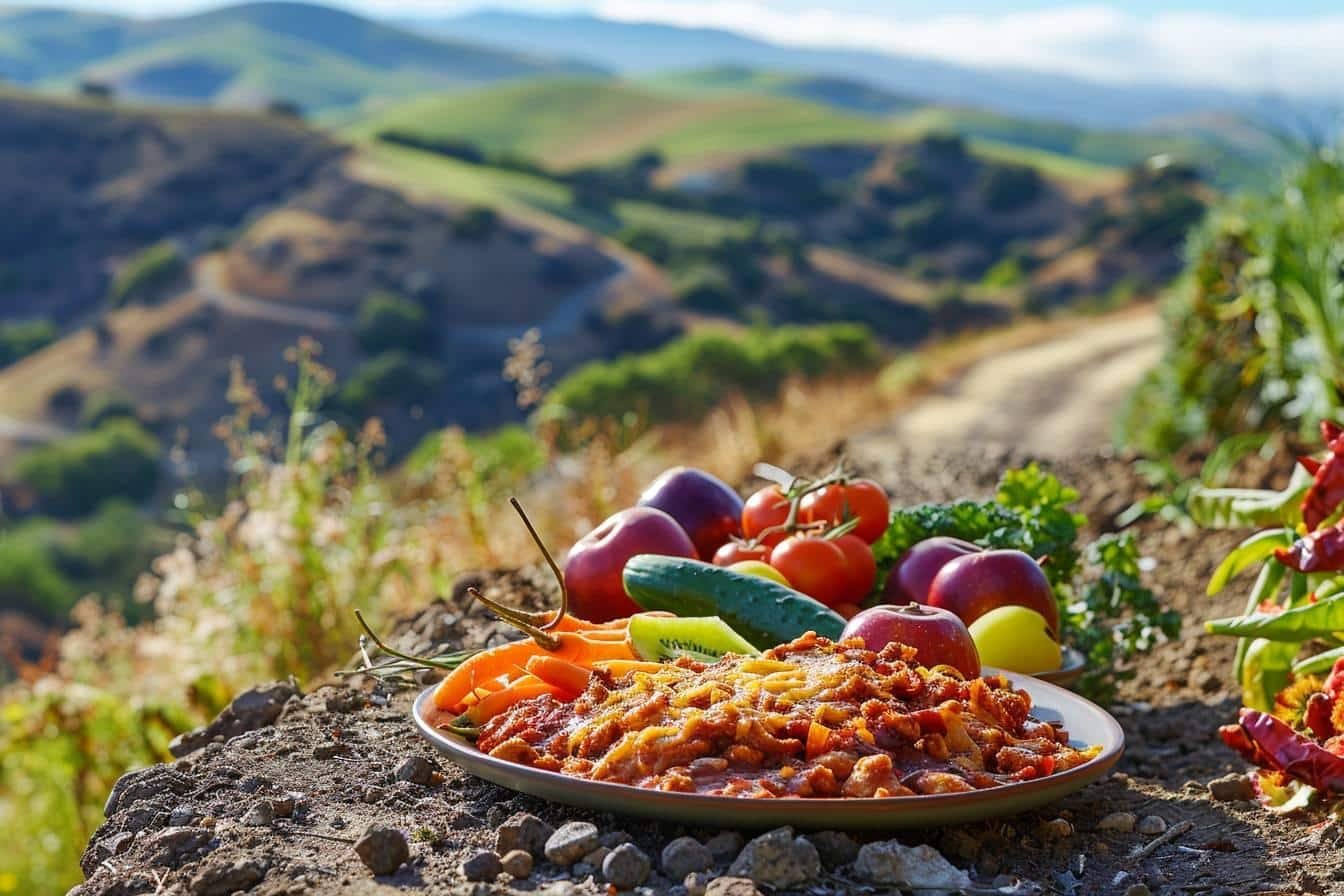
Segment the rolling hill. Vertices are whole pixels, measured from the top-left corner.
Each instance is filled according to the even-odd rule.
[[[519,51],[576,57],[625,74],[640,75],[666,70],[728,65],[854,79],[926,101],[986,108],[1009,115],[1064,121],[1088,127],[1135,127],[1163,118],[1213,110],[1272,113],[1261,97],[1218,90],[1170,86],[1110,85],[1059,75],[1013,69],[978,69],[925,59],[849,49],[776,45],[726,30],[607,20],[587,15],[550,15],[485,9],[449,18],[405,20],[407,25],[433,33]],[[1307,104],[1297,102],[1295,111],[1302,115]]]
[[[427,37],[326,6],[293,2],[258,2],[226,7],[188,16],[142,20],[59,9],[0,9],[0,79],[31,86],[67,86],[78,80],[99,80],[132,97],[185,102],[257,105],[279,97],[318,112],[353,105],[371,98],[404,96],[427,89],[476,85],[525,76],[598,71],[594,66],[553,58],[478,46],[464,41]]]

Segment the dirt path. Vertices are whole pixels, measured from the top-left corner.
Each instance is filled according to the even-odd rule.
[[[891,426],[853,439],[854,450],[895,441],[912,445],[983,444],[1013,447],[1035,454],[1056,455],[1109,444],[1112,421],[1129,391],[1161,355],[1160,320],[1155,311],[1127,317],[1109,318],[1097,327],[1080,327],[1059,338],[996,355],[978,363],[903,413]]]

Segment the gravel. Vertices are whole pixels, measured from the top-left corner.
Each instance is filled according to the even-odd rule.
[[[686,836],[677,838],[669,842],[660,853],[660,868],[667,877],[674,880],[682,880],[691,873],[708,870],[714,864],[714,857],[709,849],[693,837]]]
[[[602,864],[602,874],[608,883],[620,890],[631,889],[643,883],[649,876],[651,869],[651,861],[645,853],[632,843],[627,843],[618,846],[608,854]]]
[[[593,823],[572,821],[555,830],[545,842],[544,853],[548,860],[562,866],[571,866],[600,845],[600,832]]]
[[[503,871],[516,879],[525,879],[531,875],[534,865],[533,856],[525,850],[516,849],[510,851],[500,858],[500,863]]]
[[[395,777],[399,780],[422,786],[427,786],[431,784],[438,769],[435,763],[422,756],[414,755],[404,760],[396,770]]]
[[[354,845],[354,850],[366,867],[375,875],[385,875],[393,873],[410,858],[409,845],[405,836],[401,831],[379,823],[374,823],[369,826],[363,835]]]
[[[526,813],[518,813],[511,816],[498,827],[494,850],[501,855],[520,849],[536,858],[542,857],[548,840],[556,830],[551,825],[534,815]]]
[[[823,867],[830,870],[852,863],[857,857],[860,845],[846,833],[835,831],[820,831],[805,835],[807,840],[813,844],[819,855]]]
[[[1137,814],[1130,812],[1112,812],[1101,819],[1096,826],[1099,831],[1110,831],[1124,833],[1134,832],[1138,822]]]
[[[947,861],[937,850],[927,845],[908,847],[895,840],[865,844],[860,850],[855,865],[856,873],[862,878],[877,884],[897,886],[909,890],[953,893],[969,888],[972,884],[970,876]]]
[[[1142,834],[1147,835],[1156,835],[1164,833],[1167,829],[1168,825],[1166,821],[1161,816],[1150,815],[1142,818],[1137,825],[1137,831]]]
[[[733,861],[745,846],[745,839],[741,834],[735,831],[722,831],[709,838],[704,844],[717,864],[727,864]]]
[[[1233,773],[1215,779],[1209,782],[1208,791],[1211,798],[1216,801],[1225,802],[1247,802],[1255,800],[1255,791],[1252,783],[1247,774],[1239,774]]]
[[[714,879],[709,884],[706,890],[706,896],[763,896],[751,879],[727,876]]]
[[[461,870],[463,875],[467,881],[480,882],[492,882],[504,870],[500,858],[495,852],[488,850],[479,850],[472,855],[462,863]]]
[[[795,837],[792,827],[781,827],[749,841],[729,868],[729,875],[748,878],[755,883],[778,889],[798,886],[816,880],[822,871],[820,858],[816,847],[804,837]]]

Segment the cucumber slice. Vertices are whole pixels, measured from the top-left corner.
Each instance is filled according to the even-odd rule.
[[[662,662],[685,656],[701,662],[713,662],[727,653],[752,656],[760,652],[717,616],[699,617],[663,617],[637,614],[630,617],[628,628],[629,641],[636,655],[642,660]]]

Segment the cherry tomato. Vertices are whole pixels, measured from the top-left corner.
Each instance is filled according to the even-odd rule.
[[[867,596],[872,590],[876,582],[877,568],[871,547],[855,534],[850,533],[831,540],[845,555],[849,570],[849,589],[846,600],[857,603]]]
[[[852,585],[848,561],[842,549],[831,541],[813,535],[800,533],[790,536],[773,548],[769,563],[780,571],[795,589],[829,606],[848,600]]]
[[[754,539],[766,530],[785,523],[789,515],[790,503],[778,484],[772,484],[757,491],[745,502],[742,519],[744,537]],[[782,541],[788,535],[782,530],[760,539],[765,544],[772,547]]]
[[[887,530],[890,514],[890,503],[884,489],[873,480],[857,479],[844,484],[833,484],[804,496],[800,504],[800,519],[806,522],[825,522],[835,527],[851,518],[858,518],[858,524],[852,532],[867,543],[872,544]]]
[[[770,546],[746,542],[738,539],[733,539],[721,546],[714,555],[713,560],[714,565],[727,567],[739,562],[750,561],[768,562],[770,551]]]

